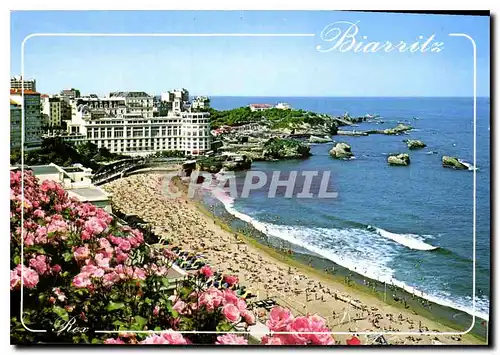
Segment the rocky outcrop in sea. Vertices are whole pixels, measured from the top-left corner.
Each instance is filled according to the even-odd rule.
[[[395,154],[391,154],[387,159],[387,161],[389,165],[402,166],[408,166],[410,163],[410,158],[408,154],[404,153],[397,153]]]
[[[351,146],[346,143],[340,142],[335,145],[329,152],[329,153],[333,158],[338,159],[348,159],[352,157],[354,155],[351,150]]]
[[[420,140],[416,140],[408,139],[409,140],[404,140],[404,141],[410,150],[425,148],[426,146],[427,145]]]

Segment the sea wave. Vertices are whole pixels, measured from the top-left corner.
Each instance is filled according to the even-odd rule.
[[[397,258],[399,250],[392,244],[384,241],[390,239],[399,244],[418,250],[433,250],[437,248],[420,240],[430,236],[419,236],[412,234],[398,234],[370,226],[341,229],[333,228],[312,228],[300,226],[280,225],[261,221],[249,215],[239,211],[234,206],[234,199],[222,190],[212,190],[212,195],[222,203],[228,213],[241,220],[246,222],[262,233],[289,242],[368,278],[392,284],[432,302],[459,310],[483,319],[488,320],[489,301],[487,297],[476,297],[475,311],[472,307],[472,300],[465,297],[452,296],[436,288],[423,291],[395,278],[395,270],[390,267],[391,262]]]
[[[386,238],[394,241],[399,244],[403,245],[411,249],[424,251],[428,251],[438,249],[439,247],[428,244],[418,239],[418,235],[412,234],[399,234],[390,232],[380,228],[374,228],[377,233],[382,236]]]

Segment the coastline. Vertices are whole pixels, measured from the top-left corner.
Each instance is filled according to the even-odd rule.
[[[161,191],[161,175],[147,175],[130,177],[106,185],[114,193],[113,202],[127,213],[135,213],[153,225],[160,235],[165,234],[173,243],[189,250],[202,251],[211,264],[225,272],[231,272],[238,275],[242,284],[257,292],[260,299],[271,297],[278,298],[278,303],[283,302],[297,313],[317,313],[327,319],[333,332],[374,332],[379,331],[414,332],[414,335],[387,335],[386,339],[392,344],[402,344],[429,345],[438,342],[442,344],[486,344],[479,335],[467,334],[462,336],[442,335],[423,335],[418,332],[421,323],[423,330],[445,332],[461,332],[450,328],[457,325],[424,309],[420,309],[408,301],[409,309],[389,299],[385,302],[367,287],[356,283],[356,276],[351,272],[351,285],[346,285],[343,279],[345,271],[338,267],[335,275],[326,274],[322,271],[320,258],[304,257],[299,253],[294,253],[293,257],[283,254],[277,249],[260,243],[257,239],[234,230],[218,216],[213,215],[201,201],[190,200],[183,196],[179,198],[166,200]],[[367,307],[363,311],[345,302],[347,298]],[[173,219],[167,228],[161,225],[161,218]],[[348,335],[335,335],[335,339],[346,340]],[[310,267],[303,262],[306,258],[313,260]],[[200,239],[196,233],[203,233],[208,237]],[[297,290],[304,289],[309,290],[305,295]],[[142,203],[149,203],[154,206],[146,208]],[[158,212],[164,217],[155,217]],[[131,200],[129,195],[138,197]],[[418,312],[410,311],[414,307]]]
[[[266,236],[248,223],[236,218],[240,224],[246,224],[245,232],[237,231],[238,235],[247,243],[267,254],[276,260],[297,268],[325,281],[332,281],[344,285],[348,288],[375,298],[387,304],[403,310],[410,309],[420,315],[458,332],[462,332],[470,327],[473,316],[463,311],[433,302],[421,297],[413,295],[407,291],[397,286],[385,285],[380,281],[366,277],[321,256],[295,252],[291,255],[283,252],[278,244],[286,244],[288,248],[293,248],[292,244],[275,237]],[[202,201],[193,201],[197,208],[209,218],[213,219],[223,228],[233,233],[235,229],[231,227],[231,222],[225,221],[223,216],[213,214]],[[486,341],[485,332],[480,323],[484,320],[476,315],[474,326],[469,333],[480,342]],[[392,296],[405,300],[408,307],[406,308],[402,301],[394,301]],[[454,321],[449,320],[451,315],[455,315]],[[347,276],[350,280],[348,286],[345,280]],[[223,211],[232,218],[236,217],[227,212]],[[424,307],[424,303],[431,306],[430,308]],[[334,267],[334,272],[328,271]],[[369,285],[363,282],[369,281]],[[387,293],[385,298],[383,292]]]

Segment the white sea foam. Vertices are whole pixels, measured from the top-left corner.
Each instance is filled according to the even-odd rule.
[[[411,249],[417,250],[428,251],[437,249],[438,247],[426,243],[418,239],[418,236],[414,234],[399,234],[390,232],[380,228],[375,228],[376,232],[380,235],[386,238],[394,241],[399,244],[403,245]]]
[[[432,302],[459,310],[483,319],[488,320],[489,300],[485,297],[476,297],[475,313],[472,309],[472,303],[471,299],[455,297],[437,289],[428,290],[424,292],[416,288],[394,278],[395,271],[388,265],[398,257],[398,251],[393,244],[387,243],[386,238],[413,249],[422,250],[432,250],[437,248],[420,240],[430,236],[419,236],[411,234],[404,235],[392,233],[379,228],[370,228],[366,229],[356,228],[343,229],[317,228],[311,228],[300,226],[279,225],[271,223],[262,222],[234,208],[234,198],[220,190],[216,190],[211,193],[224,205],[227,212],[239,219],[245,221],[261,232],[266,234],[289,242],[332,261],[337,264],[364,276],[368,278],[390,283],[418,296],[426,299]]]

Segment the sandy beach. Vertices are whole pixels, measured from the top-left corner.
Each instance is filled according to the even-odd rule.
[[[212,218],[210,214],[202,210],[198,202],[189,199],[184,195],[177,198],[168,198],[163,195],[163,182],[162,175],[157,174],[133,175],[102,186],[112,194],[113,205],[124,213],[137,215],[152,225],[154,232],[167,238],[171,244],[179,246],[186,250],[200,252],[213,268],[222,272],[237,275],[241,284],[246,286],[251,292],[258,295],[257,299],[274,298],[278,303],[291,308],[294,314],[317,313],[326,319],[329,327],[334,332],[415,332],[415,335],[384,335],[389,344],[414,345],[447,344],[445,345],[485,344],[472,335],[423,335],[418,331],[441,332],[458,332],[453,329],[414,313],[412,310],[388,304],[365,292],[362,292],[339,281],[299,263],[291,263],[277,253],[264,246],[257,246]],[[334,335],[335,339],[343,344],[351,335]],[[265,322],[267,313],[260,309],[257,313],[261,321]],[[359,335],[363,343],[371,342],[363,335]]]

